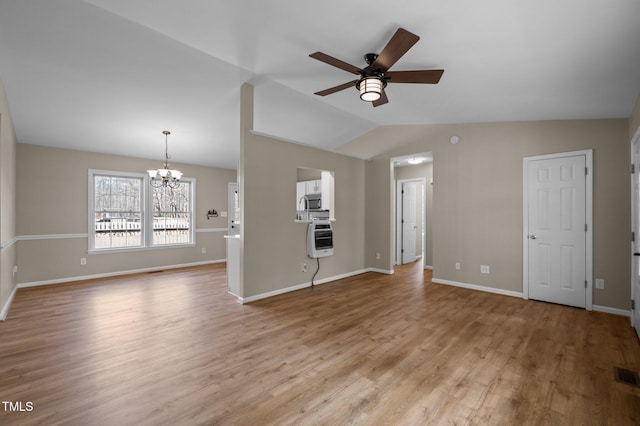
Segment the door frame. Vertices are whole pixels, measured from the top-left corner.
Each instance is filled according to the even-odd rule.
[[[630,246],[631,266],[631,300],[634,300],[636,304],[640,303],[640,294],[635,294],[635,280],[638,273],[636,269],[638,260],[634,257],[635,247],[635,243],[632,239]],[[640,172],[639,170],[635,170],[631,175],[631,232],[635,232],[636,224],[640,229],[640,224],[635,223],[638,219],[640,212],[638,212],[635,201],[636,193],[635,195],[634,184],[635,174]],[[630,146],[631,162],[634,163],[635,146],[640,143],[640,126],[631,139]],[[635,318],[635,310],[630,306],[630,318],[631,326],[635,328],[639,338],[640,338],[640,318]],[[636,234],[635,239],[640,238],[640,236]],[[640,169],[640,164],[635,166]]]
[[[528,175],[529,163],[533,161],[568,157],[584,155],[587,170],[585,182],[585,217],[587,228],[585,243],[585,276],[587,281],[586,292],[586,310],[593,311],[593,150],[584,150],[533,156],[523,158],[523,224],[522,228],[523,260],[523,299],[529,299],[529,284],[528,279],[529,275],[528,224]]]
[[[394,265],[401,265],[402,261],[401,244],[399,244],[399,240],[401,237],[401,217],[399,214],[402,208],[400,193],[401,193],[401,185],[410,182],[421,182],[423,191],[421,203],[422,214],[419,219],[422,223],[422,233],[421,237],[422,243],[422,257],[423,269],[427,268],[426,260],[427,256],[426,237],[427,230],[426,229],[426,177],[417,177],[419,178],[396,179],[395,182],[394,189],[395,207],[393,211],[394,226],[393,228],[394,236],[393,240],[395,244],[395,256]]]

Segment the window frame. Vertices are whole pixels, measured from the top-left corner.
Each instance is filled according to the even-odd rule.
[[[196,246],[196,197],[196,178],[182,178],[181,182],[189,182],[189,190],[190,218],[189,222],[190,242],[186,243],[153,244],[153,217],[152,200],[153,194],[147,173],[140,173],[98,169],[88,169],[88,176],[88,254],[119,253],[125,252],[191,247]],[[95,176],[103,176],[141,179],[141,223],[140,228],[142,245],[133,247],[119,247],[95,248]]]

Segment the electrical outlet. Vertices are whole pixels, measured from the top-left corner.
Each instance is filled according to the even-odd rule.
[[[80,259],[80,265],[86,265],[87,263],[87,259],[83,257],[81,258]]]
[[[378,252],[376,252],[376,258],[377,260],[381,259],[381,254]]]
[[[220,217],[227,217],[227,215],[228,215],[226,211],[222,211],[221,213],[220,211]]]
[[[596,288],[597,289],[604,289],[604,279],[600,279],[596,278],[595,282]]]
[[[460,270],[461,269],[461,265],[460,262],[456,262],[455,264],[455,268],[456,270]]]
[[[301,266],[301,271],[303,272],[307,272],[308,270],[308,265],[306,263],[302,263]]]
[[[202,247],[202,254],[206,254],[207,250],[206,247]]]
[[[480,268],[480,272],[483,274],[488,274],[490,273],[490,269],[489,265],[481,265]]]
[[[14,277],[15,275],[18,271],[18,267],[16,264],[13,268],[12,272],[13,274]]]

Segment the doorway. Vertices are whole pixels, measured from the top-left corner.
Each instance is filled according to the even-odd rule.
[[[523,173],[523,297],[578,307],[592,310],[592,150],[586,150],[524,158]]]
[[[434,164],[432,152],[425,152],[398,157],[391,158],[393,186],[392,207],[393,220],[392,236],[394,255],[394,264],[398,265],[421,260],[422,268],[427,269],[432,269],[433,259],[432,237],[433,181],[433,170]],[[406,212],[416,211],[414,217],[407,217]],[[415,210],[411,206],[415,194]],[[405,195],[401,192],[405,186]],[[403,210],[405,223],[403,224]],[[413,238],[415,244],[411,243]]]

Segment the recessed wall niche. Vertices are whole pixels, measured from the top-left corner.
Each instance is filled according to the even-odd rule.
[[[334,172],[332,171],[303,167],[297,167],[296,192],[296,208],[295,220],[299,222],[309,222],[315,220],[335,220],[334,195]]]

